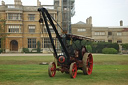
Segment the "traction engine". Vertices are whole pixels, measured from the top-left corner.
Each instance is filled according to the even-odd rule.
[[[77,41],[82,42],[84,40],[92,40],[89,38],[80,36],[69,34],[68,34],[65,32],[62,33],[62,35],[59,34],[54,23],[53,22],[54,19],[53,18],[45,8],[39,8],[38,10],[40,14],[40,18],[39,22],[42,23],[44,22],[50,39],[52,47],[53,47],[54,55],[55,58],[57,62],[50,62],[49,65],[48,69],[48,73],[50,77],[54,77],[56,73],[56,71],[61,71],[63,73],[70,74],[71,79],[72,78],[75,78],[77,75],[77,70],[82,70],[84,75],[90,75],[92,73],[93,65],[93,58],[92,54],[88,52],[84,44],[82,47],[82,45],[78,46],[73,42]],[[62,53],[58,54],[54,44],[53,37],[52,37],[50,29],[48,24],[50,23],[54,31],[55,31],[56,37],[60,43],[61,48],[61,52]]]

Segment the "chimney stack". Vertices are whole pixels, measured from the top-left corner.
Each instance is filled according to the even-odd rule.
[[[22,5],[22,4],[21,0],[14,0],[15,5]]]
[[[38,0],[37,1],[37,6],[41,6],[41,2]]]
[[[92,24],[92,17],[90,15],[90,17],[86,19],[86,24]]]
[[[3,5],[5,5],[5,2],[2,0],[1,3]]]
[[[86,20],[86,24],[88,24],[88,17]]]
[[[89,24],[92,24],[92,17],[90,15],[89,20]]]
[[[120,26],[123,26],[123,21],[121,19],[120,24]]]

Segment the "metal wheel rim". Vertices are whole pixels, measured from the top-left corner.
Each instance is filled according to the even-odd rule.
[[[77,66],[75,62],[73,63],[71,63],[70,68],[70,74],[71,78],[75,78],[77,75]]]
[[[93,58],[91,54],[88,55],[86,66],[87,64],[87,72],[89,76],[92,72],[93,66]]]
[[[49,72],[49,76],[51,77],[54,77],[56,73],[56,66],[54,62],[51,62],[49,65],[49,70],[48,68]]]

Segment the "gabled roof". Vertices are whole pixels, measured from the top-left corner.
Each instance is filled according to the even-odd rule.
[[[80,21],[75,24],[87,24],[81,21]]]

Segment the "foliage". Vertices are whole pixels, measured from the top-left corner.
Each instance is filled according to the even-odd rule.
[[[29,53],[29,49],[27,48],[23,48],[23,52],[25,53]]]
[[[90,41],[85,40],[79,41],[81,40],[77,40],[73,42],[73,48],[77,49],[81,49],[83,45],[84,46],[88,45],[86,46],[90,45],[89,49],[90,49],[91,52],[92,50],[90,48],[92,44],[92,42]]]
[[[83,41],[77,40],[73,42],[73,49],[81,49],[82,46],[86,46],[86,48],[90,50],[87,50],[94,53],[102,53],[102,49],[107,48],[114,48],[118,51],[116,52],[119,52],[119,47],[118,43],[102,42],[94,42],[86,40],[81,40]],[[69,44],[69,40],[67,43]],[[125,47],[127,47],[126,45]],[[88,46],[89,46],[89,47],[88,48]]]
[[[41,51],[41,44],[39,40],[37,43],[37,53],[40,53]]]
[[[81,49],[81,45],[79,40],[73,41],[73,44],[72,45],[74,49]]]
[[[5,39],[7,35],[5,32],[5,24],[6,20],[2,19],[0,14],[0,32],[1,44],[1,48],[3,49],[5,49]],[[6,50],[2,50],[4,51]]]
[[[107,48],[114,48],[118,51],[116,52],[119,52],[119,45],[116,43],[102,42],[97,42],[99,43],[94,42],[93,44],[92,42],[92,52],[97,53],[102,53],[102,49]]]
[[[3,49],[0,49],[0,53],[4,52],[3,51]]]
[[[107,54],[117,54],[118,53],[116,49],[114,48],[104,48],[102,51],[102,53]]]
[[[122,44],[122,48],[124,49],[128,49],[128,43],[124,44]]]
[[[87,51],[91,53],[92,52],[92,48],[91,45],[86,45],[86,47]]]

